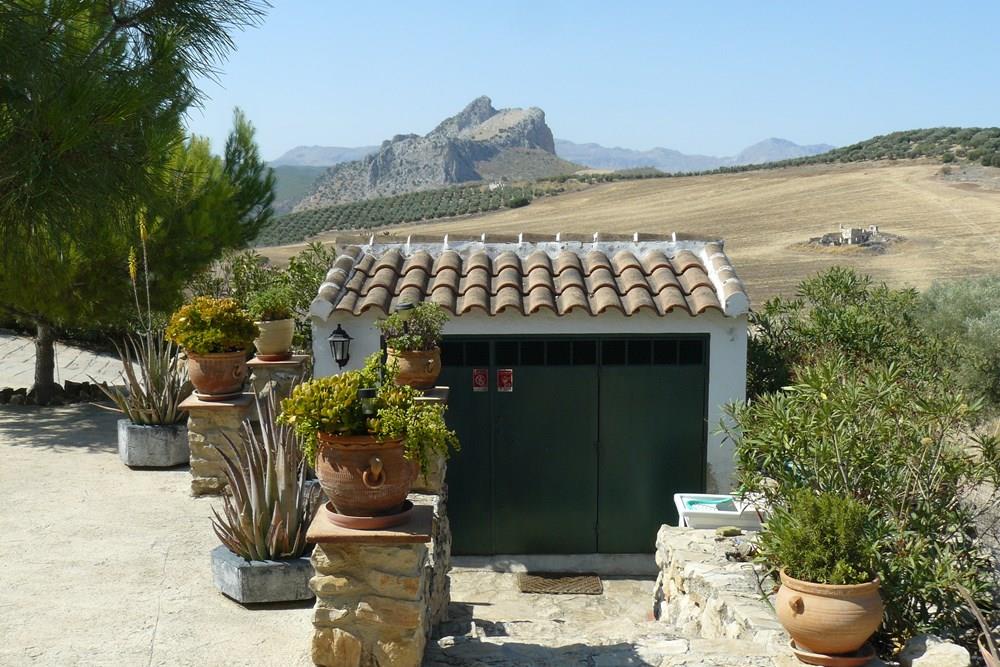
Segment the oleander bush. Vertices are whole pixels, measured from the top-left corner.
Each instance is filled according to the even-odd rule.
[[[945,374],[905,368],[901,362],[860,362],[839,353],[793,368],[793,383],[776,392],[759,395],[751,403],[731,406],[728,436],[734,442],[740,492],[761,494],[779,513],[788,509],[802,491],[829,493],[856,500],[876,515],[884,534],[876,546],[876,566],[886,604],[885,621],[876,639],[885,653],[915,635],[929,632],[967,643],[970,618],[955,587],[957,583],[968,589],[981,607],[996,618],[998,582],[996,565],[977,526],[980,518],[1000,512],[1000,497],[994,491],[1000,483],[1000,448],[995,438],[976,431],[983,401],[970,398]]]
[[[260,334],[258,328],[247,312],[234,299],[226,298],[196,297],[174,313],[166,330],[166,337],[189,353],[200,354],[233,352],[250,349],[253,340]]]

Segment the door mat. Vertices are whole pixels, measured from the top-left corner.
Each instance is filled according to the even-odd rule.
[[[548,573],[540,574],[518,573],[517,578],[518,589],[523,593],[550,594],[572,594],[601,595],[603,591],[603,585],[600,578],[595,575]]]

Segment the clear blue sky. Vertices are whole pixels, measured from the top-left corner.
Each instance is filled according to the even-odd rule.
[[[238,50],[224,66],[219,83],[206,82],[207,104],[191,113],[190,130],[210,137],[220,151],[236,105],[243,107],[255,124],[264,157],[270,159],[299,144],[351,146],[374,144],[399,132],[425,133],[478,95],[490,95],[496,107],[539,106],[557,138],[636,148],[663,146],[693,153],[727,155],[763,138],[779,136],[801,143],[845,144],[892,130],[943,125],[1000,125],[1000,2],[986,2],[812,2],[542,2],[346,2],[339,0],[276,0],[263,26],[237,36]]]

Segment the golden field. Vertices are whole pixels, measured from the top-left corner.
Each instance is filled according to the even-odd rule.
[[[834,264],[849,265],[896,286],[926,287],[936,280],[996,272],[1000,245],[1000,168],[954,167],[952,175],[942,175],[940,163],[908,162],[810,166],[706,176],[628,181],[600,185],[578,192],[536,200],[530,206],[483,215],[379,229],[380,235],[432,234],[477,235],[485,231],[493,233],[679,232],[726,240],[726,250],[756,303],[777,294],[790,295],[800,279]],[[873,224],[906,240],[891,246],[885,254],[801,246],[808,238],[837,230],[839,225],[861,227]],[[259,249],[262,253],[279,262],[301,246],[287,246]],[[326,233],[317,238],[334,243],[338,233]]]

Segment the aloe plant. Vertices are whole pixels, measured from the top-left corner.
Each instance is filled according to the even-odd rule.
[[[300,557],[306,549],[305,535],[315,507],[312,496],[315,491],[307,488],[305,461],[297,442],[294,427],[276,422],[278,414],[277,403],[273,393],[264,398],[258,398],[256,404],[259,421],[259,432],[248,419],[243,422],[243,444],[236,444],[227,436],[235,455],[221,452],[231,495],[224,496],[222,516],[214,507],[212,523],[216,535],[230,551],[248,560],[270,560]]]
[[[170,425],[179,423],[186,418],[186,413],[180,409],[180,404],[190,392],[187,382],[187,371],[179,356],[179,348],[166,339],[162,330],[127,337],[121,345],[115,343],[123,368],[121,375],[123,386],[109,386],[105,383],[98,386],[135,425]]]

